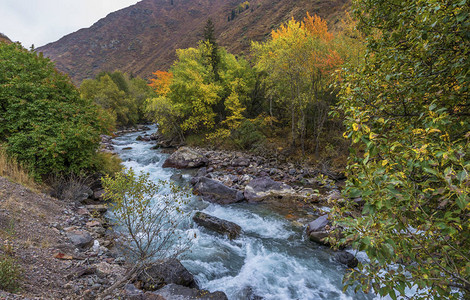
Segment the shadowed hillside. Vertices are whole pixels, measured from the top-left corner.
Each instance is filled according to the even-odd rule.
[[[338,21],[338,16],[347,7],[349,0],[328,1],[324,0],[251,0],[247,6],[240,9],[242,1],[228,0],[144,0],[132,6],[110,14],[90,27],[68,35],[57,41],[37,49],[56,62],[58,69],[69,74],[76,83],[94,76],[101,70],[111,71],[118,69],[144,77],[149,77],[156,69],[167,69],[175,59],[175,49],[195,46],[202,37],[202,30],[208,18],[212,18],[215,25],[219,43],[233,53],[242,53],[249,48],[251,40],[262,40],[277,26],[292,17],[301,18],[308,11],[326,18],[332,24]]]

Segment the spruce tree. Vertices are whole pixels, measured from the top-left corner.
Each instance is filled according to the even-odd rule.
[[[214,75],[214,79],[218,82],[220,78],[218,72],[220,59],[218,51],[218,45],[215,36],[215,30],[214,25],[211,19],[209,18],[205,26],[203,34],[204,38],[204,42],[205,40],[211,47],[210,56],[209,58],[212,69]]]

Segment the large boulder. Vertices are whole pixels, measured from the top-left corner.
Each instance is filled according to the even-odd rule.
[[[163,165],[164,168],[168,168],[170,167],[180,169],[192,168],[196,168],[201,167],[206,165],[208,161],[206,157],[200,153],[190,148],[186,147],[182,147],[176,151],[167,158]]]
[[[228,236],[230,240],[231,239],[236,239],[240,235],[241,231],[241,227],[235,223],[218,218],[207,214],[202,212],[198,212],[194,215],[193,219],[195,223],[206,228]]]
[[[239,202],[244,200],[244,196],[242,192],[232,188],[230,188],[218,181],[216,181],[206,177],[200,177],[197,181],[194,187],[193,192],[198,195],[202,196],[204,200],[214,203],[221,204],[229,204]]]
[[[228,300],[228,299],[224,292],[218,291],[211,293],[205,290],[200,290],[177,285],[175,284],[169,284],[155,292],[152,292],[152,294],[159,296],[166,300],[188,300],[192,299],[207,300]]]
[[[151,291],[157,290],[165,285],[172,283],[191,288],[198,288],[197,284],[192,274],[176,259],[171,259],[166,261],[154,263],[145,268],[137,277],[136,282],[139,288],[144,290]]]
[[[324,245],[328,245],[328,244],[324,239],[329,236],[330,232],[329,230],[330,224],[330,222],[327,214],[319,217],[313,221],[308,224],[307,229],[307,235],[311,241]]]
[[[358,263],[358,261],[356,257],[352,254],[346,251],[340,251],[336,253],[335,254],[335,259],[336,261],[349,267],[349,268],[353,268],[357,267]]]
[[[263,201],[267,199],[289,197],[295,195],[295,190],[291,187],[285,184],[273,180],[269,176],[256,178],[250,181],[246,186],[244,191],[244,195],[248,202],[258,202]]]
[[[77,230],[73,230],[68,232],[67,231],[67,236],[74,246],[81,249],[86,249],[90,248],[94,241],[91,235],[86,231]]]

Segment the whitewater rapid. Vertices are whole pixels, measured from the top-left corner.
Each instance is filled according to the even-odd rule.
[[[342,278],[346,270],[344,266],[334,261],[331,250],[313,243],[304,239],[303,228],[295,227],[290,221],[260,205],[241,203],[223,206],[206,202],[197,197],[193,197],[184,209],[193,213],[199,210],[222,219],[234,222],[241,226],[243,232],[238,239],[230,240],[224,236],[201,227],[199,227],[189,220],[185,230],[188,235],[195,236],[191,250],[182,260],[185,267],[194,275],[201,289],[225,292],[230,300],[261,299],[285,300],[296,299],[302,300],[307,299],[379,299],[374,296],[361,293],[356,294],[351,290],[342,293]],[[170,180],[171,175],[182,172],[174,169],[163,169],[162,164],[168,155],[152,149],[152,143],[135,140],[140,135],[156,132],[156,127],[152,125],[150,131],[131,133],[114,139],[115,152],[122,158],[125,168],[132,168],[137,172],[148,172],[152,180]],[[183,177],[186,183],[190,180],[191,174],[183,171]]]

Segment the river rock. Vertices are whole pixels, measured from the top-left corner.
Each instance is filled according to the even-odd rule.
[[[183,175],[179,173],[175,173],[169,178],[173,181],[175,181],[179,182],[183,180]]]
[[[151,137],[147,135],[143,136],[141,136],[139,135],[136,139],[136,141],[143,141],[147,142],[151,141]]]
[[[180,285],[191,288],[198,288],[197,284],[193,276],[179,261],[175,259],[171,259],[163,262],[154,263],[138,274],[136,282],[141,289],[149,291],[153,291],[158,289],[164,286],[164,285],[172,283]]]
[[[196,168],[201,167],[206,165],[208,161],[206,157],[200,153],[190,148],[186,147],[182,147],[172,154],[168,158],[163,164],[163,168],[167,168],[169,167],[181,169],[190,168]]]
[[[124,291],[125,299],[132,300],[143,300],[144,296],[144,295],[143,291],[138,289],[132,284],[126,284],[124,287]]]
[[[236,167],[246,167],[250,166],[250,160],[246,158],[240,157],[238,157],[231,161],[231,166]]]
[[[268,198],[281,198],[287,196],[291,196],[295,194],[295,192],[291,187],[287,185],[273,180],[269,177],[260,177],[252,180],[247,184],[244,191],[244,195],[248,202],[259,202],[264,200]]]
[[[107,212],[108,208],[108,206],[104,204],[98,204],[96,205],[87,205],[85,206],[87,210],[91,212],[93,214],[104,214]]]
[[[95,200],[99,201],[103,201],[103,197],[105,193],[105,190],[103,189],[99,189],[95,191],[94,190],[92,197]]]
[[[228,236],[230,240],[231,239],[235,239],[239,236],[241,231],[241,227],[235,223],[218,218],[207,214],[202,212],[198,212],[194,215],[193,219],[197,224],[206,228]]]
[[[205,167],[203,167],[199,169],[196,174],[195,177],[203,177],[207,175],[208,173],[207,168]]]
[[[214,180],[206,177],[201,177],[197,182],[194,187],[194,193],[202,196],[204,200],[214,203],[221,204],[229,204],[239,202],[244,200],[243,193],[235,189],[228,187],[220,182]]]
[[[72,244],[78,248],[85,249],[90,248],[93,243],[93,239],[91,235],[86,231],[77,230],[73,230],[68,232],[67,231],[67,236],[72,243]]]
[[[319,217],[313,221],[308,224],[307,229],[307,234],[310,240],[317,243],[324,245],[328,245],[328,243],[324,241],[324,237],[325,238],[329,236],[329,230],[330,222],[327,214]]]
[[[353,268],[357,267],[358,263],[358,261],[356,257],[352,254],[346,251],[340,251],[336,253],[335,254],[335,259],[336,261],[349,267],[349,268]]]
[[[211,293],[206,290],[200,290],[186,287],[174,284],[169,284],[164,287],[151,294],[157,295],[161,297],[166,300],[188,300],[192,299],[207,300],[228,300],[228,299],[224,292],[218,291]]]

